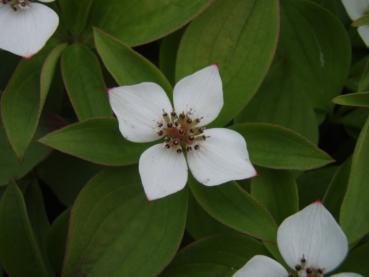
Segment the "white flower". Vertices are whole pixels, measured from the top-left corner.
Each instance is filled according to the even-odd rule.
[[[187,163],[194,177],[201,183],[208,186],[215,186],[231,180],[245,179],[256,175],[256,171],[250,162],[245,140],[241,135],[232,130],[220,128],[208,129],[203,128],[217,117],[223,105],[223,96],[222,83],[217,66],[212,65],[184,78],[177,83],[174,89],[174,110],[163,88],[154,83],[146,82],[135,85],[114,88],[109,91],[109,98],[112,108],[118,119],[120,132],[127,140],[135,142],[149,142],[164,138],[164,142],[148,148],[141,156],[139,162],[139,171],[145,192],[149,200],[157,199],[179,191],[184,188],[188,178],[188,172]]]
[[[0,49],[6,50],[14,54],[28,58],[32,57],[36,53],[43,48],[47,41],[55,31],[58,25],[59,21],[58,15],[51,9],[45,5],[32,2],[29,0],[0,0]],[[51,2],[54,0],[38,0],[41,2]]]
[[[277,235],[277,241],[280,253],[290,268],[297,272],[299,277],[321,277],[332,271],[343,261],[347,254],[348,250],[348,242],[346,237],[342,230],[328,210],[318,201],[300,211],[284,220],[279,227]],[[296,276],[291,273],[290,274],[277,262],[266,256],[257,255],[253,257],[247,264],[233,275],[233,277],[283,277]],[[355,273],[341,273],[330,276],[333,277],[363,277]]]
[[[369,11],[369,0],[341,0],[350,18],[354,21],[355,21],[363,17],[363,16],[367,16]],[[358,27],[358,32],[362,39],[369,48],[369,25],[363,25]]]

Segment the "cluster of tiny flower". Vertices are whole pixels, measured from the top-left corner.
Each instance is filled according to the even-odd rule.
[[[300,263],[295,266],[295,270],[300,274],[305,271],[307,277],[322,277],[324,272],[324,269],[320,268],[317,269],[312,267],[306,267],[307,263],[306,259],[303,254],[303,256],[300,261]],[[292,275],[293,274],[289,275],[292,276]]]
[[[188,152],[193,150],[199,150],[200,146],[197,142],[206,140],[207,136],[204,135],[205,127],[196,127],[201,122],[201,118],[191,119],[191,112],[185,113],[183,112],[178,115],[174,110],[169,114],[164,111],[162,117],[162,121],[158,122],[158,127],[159,129],[158,134],[160,137],[164,136],[165,146],[168,149],[175,149],[178,154],[184,152]]]
[[[17,10],[28,8],[29,6],[29,0],[1,0],[1,3],[5,4],[3,5],[9,4],[12,8],[15,11],[19,11]]]

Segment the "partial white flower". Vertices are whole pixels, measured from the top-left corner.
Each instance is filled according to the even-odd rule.
[[[215,186],[233,180],[249,178],[256,175],[256,171],[250,162],[245,139],[238,133],[232,130],[221,128],[207,129],[203,126],[213,121],[218,115],[223,105],[223,97],[222,82],[217,66],[212,65],[184,78],[177,83],[174,89],[174,108],[163,89],[155,83],[146,82],[135,85],[114,88],[109,91],[109,98],[111,106],[118,120],[120,132],[127,140],[135,142],[149,142],[161,139],[165,142],[150,147],[142,154],[139,161],[139,171],[145,192],[149,200],[157,199],[174,193],[184,188],[188,178],[188,171],[187,164],[195,178],[201,183],[208,186]]]
[[[355,21],[369,14],[369,0],[341,0],[350,18],[354,21]],[[365,44],[369,47],[369,25],[363,25],[358,27],[358,32]]]
[[[348,251],[348,242],[346,237],[342,230],[328,210],[320,203],[320,202],[316,202],[284,220],[279,227],[277,235],[277,241],[279,250],[285,261],[291,269],[301,277],[321,277],[332,271],[339,266],[346,256]],[[263,277],[267,276],[276,277],[286,277],[295,276],[291,273],[288,273],[280,264],[268,257],[264,256],[255,256],[242,268],[233,275],[233,277]],[[355,273],[339,273],[330,277],[363,277]]]
[[[2,49],[23,57],[30,58],[40,50],[41,50],[57,28],[59,21],[58,15],[51,9],[45,5],[33,2],[30,0],[0,0],[0,49]],[[53,2],[49,0],[40,0],[40,2]]]

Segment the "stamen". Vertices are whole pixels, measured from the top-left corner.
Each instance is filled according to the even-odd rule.
[[[163,110],[162,116],[163,120],[158,122],[158,129],[159,127],[158,136],[164,136],[165,147],[169,149],[172,148],[177,152],[180,153],[192,151],[193,149],[198,150],[200,147],[199,143],[192,147],[193,142],[197,141],[201,142],[207,139],[208,137],[201,134],[206,130],[202,127],[195,127],[201,120],[201,118],[197,118],[194,120],[192,120],[190,112],[177,114],[174,110],[169,114]]]

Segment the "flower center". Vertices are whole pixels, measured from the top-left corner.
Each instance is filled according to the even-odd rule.
[[[0,0],[2,4],[9,4],[12,8],[15,12],[16,11],[28,8],[30,3],[30,0]]]
[[[307,277],[323,277],[324,269],[322,268],[315,268],[308,266],[307,267],[307,262],[304,256],[303,256],[300,261],[300,263],[295,266],[295,270],[300,273],[304,272],[305,270],[306,276]]]
[[[164,136],[165,146],[168,149],[174,149],[178,153],[187,152],[200,149],[199,142],[208,139],[203,133],[205,129],[204,127],[197,127],[201,120],[201,118],[191,119],[191,112],[185,113],[183,112],[178,115],[174,110],[169,114],[163,110],[162,120],[158,122],[158,127],[159,129],[158,134],[160,137]]]

